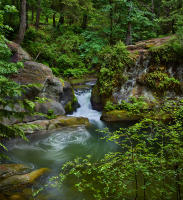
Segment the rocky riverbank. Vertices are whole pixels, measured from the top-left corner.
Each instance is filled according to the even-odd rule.
[[[109,95],[100,93],[102,86],[98,81],[93,89],[91,99],[93,108],[97,110],[103,110],[107,102],[110,102],[114,104],[120,104],[122,100],[130,103],[132,98],[138,99],[143,98],[146,103],[150,105],[159,106],[163,102],[167,101],[167,99],[172,100],[176,100],[180,99],[183,95],[183,91],[182,64],[183,62],[177,54],[173,51],[172,46],[176,39],[173,35],[172,37],[157,38],[155,39],[144,41],[139,42],[134,45],[127,46],[127,50],[129,51],[129,57],[134,61],[129,66],[125,66],[123,76],[127,78],[124,82],[118,83],[118,87],[110,89],[113,91]],[[115,111],[115,109],[109,113],[104,112],[102,116],[102,120],[107,121],[125,121],[130,118],[124,113],[123,109],[120,111]],[[113,83],[118,81],[114,78]],[[140,117],[134,116],[135,119]],[[133,117],[131,118],[133,121]]]

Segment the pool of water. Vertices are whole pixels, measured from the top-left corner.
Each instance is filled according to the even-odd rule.
[[[49,182],[50,177],[57,175],[61,168],[63,164],[67,161],[72,160],[77,157],[84,157],[88,155],[92,155],[93,160],[97,160],[102,158],[106,153],[113,151],[117,151],[118,147],[117,145],[111,142],[107,142],[101,139],[101,134],[97,130],[108,126],[100,120],[101,113],[92,109],[90,101],[91,93],[91,89],[80,91],[82,90],[76,91],[77,98],[80,104],[80,108],[78,108],[76,112],[73,113],[73,116],[80,117],[87,117],[92,125],[88,128],[83,126],[77,127],[70,127],[62,128],[61,130],[47,133],[45,134],[33,135],[29,137],[29,143],[21,140],[14,140],[10,141],[8,145],[9,149],[8,155],[11,161],[15,163],[22,163],[27,165],[34,169],[45,167],[50,168],[51,172],[48,177],[45,177],[40,180],[38,187],[43,186]],[[49,188],[46,192],[47,199],[52,200],[77,200],[84,199],[88,200],[87,197],[82,196],[67,185],[63,185],[63,187],[58,190],[52,189]]]

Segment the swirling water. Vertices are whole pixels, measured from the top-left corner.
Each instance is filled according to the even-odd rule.
[[[58,174],[61,167],[66,161],[72,160],[77,157],[84,157],[88,155],[92,155],[94,160],[97,160],[103,157],[105,153],[112,151],[117,151],[117,146],[113,143],[108,142],[100,139],[100,134],[95,130],[106,126],[100,119],[101,113],[92,109],[90,101],[91,93],[91,88],[83,91],[81,90],[76,92],[77,97],[80,104],[80,108],[78,108],[76,112],[73,113],[73,116],[80,117],[87,117],[90,121],[92,125],[88,128],[83,126],[77,127],[70,127],[62,128],[61,130],[44,134],[34,135],[29,138],[29,143],[21,140],[12,140],[9,144],[9,156],[11,160],[15,163],[22,163],[27,165],[35,169],[43,167],[47,167],[51,169],[51,173],[50,176],[40,181],[40,186],[48,183],[51,176]],[[50,195],[49,200],[77,200],[83,199],[81,195],[76,193],[68,186],[64,185],[60,190],[56,192],[51,191],[47,191],[47,195]],[[87,197],[84,198],[87,200]]]

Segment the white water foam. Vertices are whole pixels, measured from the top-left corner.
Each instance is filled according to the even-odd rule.
[[[80,105],[76,112],[75,112],[70,116],[80,117],[84,117],[88,118],[90,122],[95,124],[96,125],[100,128],[103,128],[104,124],[100,119],[101,115],[101,112],[97,111],[92,109],[91,100],[90,102],[91,96],[91,89],[89,89],[85,91],[76,91],[76,96]]]

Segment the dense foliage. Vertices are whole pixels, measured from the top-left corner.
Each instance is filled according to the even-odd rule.
[[[172,0],[164,1],[150,0],[146,1],[142,0],[104,0],[100,1],[96,0],[75,0],[71,1],[65,0],[45,0],[32,0],[27,2],[27,13],[26,24],[27,29],[23,45],[35,59],[50,66],[56,75],[63,75],[67,77],[73,76],[78,77],[82,76],[87,73],[91,73],[101,64],[99,58],[100,52],[103,48],[107,48],[121,41],[126,44],[131,44],[137,41],[165,35],[173,34],[178,31],[178,37],[182,38],[181,30],[183,14],[182,13],[182,0]],[[11,26],[14,30],[14,34],[7,33],[8,38],[13,39],[18,31],[20,20],[19,15],[21,12],[21,0],[11,1],[2,0],[0,8],[4,8],[7,4],[15,6],[18,12],[14,13],[12,19],[12,13],[8,13],[5,18],[5,23]],[[171,45],[170,51],[175,50],[176,53],[180,53],[180,42],[174,42],[174,45]]]
[[[8,26],[5,26],[3,20],[3,16],[7,13],[16,11],[15,7],[6,6],[4,10],[0,14],[0,23],[1,27],[0,32],[0,142],[1,152],[8,149],[3,145],[2,140],[4,138],[8,138],[16,136],[20,136],[24,139],[26,139],[23,129],[28,126],[24,125],[13,124],[12,121],[19,119],[20,122],[26,115],[30,115],[34,113],[35,103],[25,98],[21,98],[22,94],[28,88],[33,86],[29,85],[20,85],[10,79],[11,75],[18,72],[19,67],[20,68],[24,66],[21,62],[15,63],[10,62],[11,52],[7,45],[7,40],[3,34],[5,31],[9,31],[13,30]],[[3,154],[0,154],[0,160],[3,156],[4,158]]]
[[[12,74],[17,72],[22,67],[22,63],[10,63],[11,53],[7,45],[7,39],[12,40],[16,39],[18,34],[23,46],[31,55],[34,59],[49,66],[55,75],[69,77],[80,77],[88,73],[98,73],[98,81],[95,89],[99,96],[104,96],[106,101],[128,78],[124,72],[133,63],[125,45],[131,45],[138,41],[168,35],[174,35],[168,43],[150,49],[152,68],[150,72],[142,75],[138,82],[145,85],[153,91],[162,94],[168,91],[174,91],[177,95],[182,89],[181,82],[168,74],[166,70],[161,70],[162,66],[173,63],[178,65],[182,63],[183,45],[183,0],[51,0],[1,0],[0,5],[0,145],[2,152],[7,149],[1,142],[3,138],[9,138],[18,135],[25,139],[22,126],[8,122],[18,118],[22,119],[26,114],[33,115],[35,104],[22,96],[23,92],[30,86],[19,85],[10,79]],[[183,109],[182,100],[178,103],[169,101],[165,102],[157,108],[157,112],[169,115],[169,120],[156,120],[148,116],[153,115],[153,111],[143,98],[132,98],[128,102],[122,101],[116,105],[107,100],[105,111],[125,110],[132,114],[149,113],[143,120],[127,128],[122,128],[110,134],[109,130],[102,130],[101,135],[109,141],[113,141],[118,144],[120,148],[119,152],[109,153],[101,160],[94,162],[90,156],[86,158],[78,158],[63,165],[61,172],[58,176],[52,179],[58,184],[68,183],[76,190],[86,195],[88,199],[106,200],[110,199],[119,200],[124,199],[147,200],[172,199],[181,200],[183,195],[183,163],[182,159],[183,155]],[[23,31],[20,36],[21,25],[26,29],[25,36]],[[50,109],[49,114],[50,119],[55,117]],[[70,103],[67,110],[70,110]]]
[[[183,192],[182,189],[183,164],[182,159],[183,154],[182,143],[183,132],[182,115],[182,104],[180,101],[180,108],[172,107],[173,104],[168,104],[163,108],[172,113],[172,121],[168,123],[147,118],[127,128],[121,128],[117,131],[111,133],[107,130],[101,131],[107,140],[116,142],[120,147],[120,151],[118,152],[106,154],[103,159],[93,163],[90,155],[85,158],[78,158],[73,161],[68,162],[63,166],[60,175],[54,179],[61,184],[65,183],[70,184],[78,191],[86,195],[88,199],[97,199],[101,200],[114,199],[118,200],[119,199],[151,199],[155,200],[162,199],[175,199],[180,200]]]

